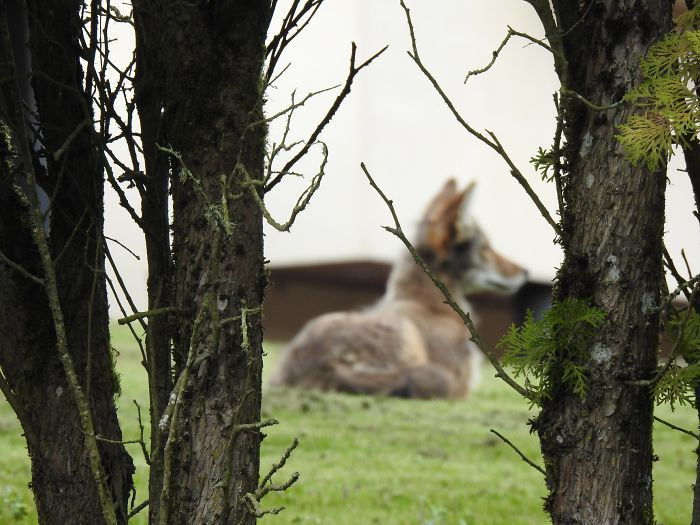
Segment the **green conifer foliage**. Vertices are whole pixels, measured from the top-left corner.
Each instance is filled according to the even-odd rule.
[[[674,145],[684,145],[696,136],[700,122],[700,100],[695,91],[700,74],[700,6],[676,18],[676,29],[652,47],[641,65],[645,81],[625,96],[625,100],[645,108],[643,115],[632,115],[626,124],[619,126],[618,139],[622,144],[629,159],[633,164],[644,163],[651,169],[659,169],[669,160]]]
[[[553,374],[555,365],[560,367],[562,383],[574,393],[581,397],[585,396],[587,389],[586,363],[589,357],[589,349],[597,329],[605,318],[605,312],[596,307],[589,306],[585,301],[574,298],[567,298],[547,311],[541,320],[535,320],[532,311],[527,312],[525,322],[519,328],[513,324],[498,345],[504,349],[503,364],[513,368],[515,377],[523,377],[527,388],[532,392],[535,403],[539,405],[542,399],[551,397]]]

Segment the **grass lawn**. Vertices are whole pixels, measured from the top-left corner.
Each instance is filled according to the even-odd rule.
[[[530,435],[526,420],[534,415],[517,395],[485,369],[482,384],[467,401],[415,401],[284,390],[265,389],[262,416],[278,418],[280,425],[267,429],[262,451],[262,473],[266,472],[297,436],[301,443],[274,482],[280,483],[296,470],[302,477],[287,493],[270,495],[264,499],[264,507],[285,505],[282,514],[263,518],[263,522],[282,524],[351,524],[422,525],[543,524],[549,522],[541,507],[545,489],[542,476],[519,459],[517,455],[488,430],[494,428],[507,437],[529,457],[541,464],[536,436]],[[664,525],[689,523],[695,460],[693,438],[659,425],[655,429],[655,451],[660,460],[655,463],[654,484],[656,519]],[[36,520],[30,489],[29,461],[19,425],[4,399],[0,401],[0,523],[34,524]],[[126,440],[138,437],[135,398],[147,412],[147,386],[138,351],[126,330],[120,327],[113,330],[113,343],[120,353],[118,367],[124,392],[117,402]],[[694,410],[684,406],[674,412],[663,406],[656,414],[684,428],[696,428]],[[128,445],[136,465],[137,504],[146,497],[147,468],[137,445]],[[277,346],[269,344],[265,372],[274,368]],[[129,523],[146,524],[144,511]]]

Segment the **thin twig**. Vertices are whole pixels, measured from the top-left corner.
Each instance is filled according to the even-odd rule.
[[[16,271],[28,279],[41,286],[44,286],[44,280],[36,276],[27,270],[22,266],[16,263],[10,259],[0,250],[0,261],[1,261],[12,269]]]
[[[510,168],[511,175],[517,180],[536,206],[545,220],[546,220],[557,234],[561,236],[561,231],[559,226],[554,220],[545,206],[542,202],[537,194],[530,185],[527,180],[510,158],[497,137],[493,132],[486,130],[491,137],[496,146],[496,150],[506,162]]]
[[[304,29],[312,19],[320,7],[324,0],[307,0],[298,13],[296,11],[300,0],[294,0],[282,23],[280,30],[271,40],[266,47],[266,57],[269,57],[269,62],[267,70],[265,74],[265,84],[268,84],[277,64],[285,49]],[[276,6],[276,0],[274,1],[271,11],[273,13]],[[306,20],[303,18],[308,14]],[[292,32],[296,27],[296,31]]]
[[[294,438],[293,442],[286,450],[278,463],[273,464],[268,472],[260,483],[259,486],[259,492],[262,492],[261,497],[272,489],[266,489],[266,485],[270,482],[273,475],[284,467],[287,461],[290,457],[293,451],[296,449],[299,444],[299,440],[296,438]]]
[[[126,210],[134,221],[144,233],[148,233],[148,229],[142,218],[134,209],[131,205],[125,193],[114,176],[113,171],[109,163],[110,162],[104,162],[108,181],[119,197],[120,206]]]
[[[106,443],[118,445],[135,444],[140,444],[140,441],[138,439],[130,440],[117,440],[103,437],[99,435],[93,434],[89,434],[84,432],[84,434],[88,435],[94,438],[98,441]]]
[[[140,256],[138,255],[124,244],[118,240],[114,238],[104,235],[104,239],[108,240],[112,242],[113,242],[121,247],[134,257],[137,260],[141,260]]]
[[[270,509],[262,509],[259,502],[270,492],[284,492],[297,482],[300,476],[298,472],[294,472],[286,482],[276,485],[271,482],[272,476],[282,468],[284,467],[294,449],[298,446],[299,442],[297,438],[294,438],[293,442],[286,450],[278,463],[272,465],[271,469],[264,477],[254,495],[248,492],[244,497],[248,505],[245,509],[246,511],[241,519],[238,523],[243,524],[247,514],[251,514],[256,517],[259,518],[269,514],[277,514],[282,511],[286,507],[277,507]]]
[[[65,153],[72,143],[86,127],[92,126],[92,121],[87,118],[81,121],[72,132],[68,136],[61,147],[53,153],[53,157],[55,161],[58,161],[63,154]]]
[[[681,249],[681,254],[684,261],[689,278],[693,278],[693,273],[690,266],[689,262],[684,249]]]
[[[654,420],[655,420],[664,425],[674,430],[681,432],[690,436],[696,439],[700,439],[700,435],[696,433],[673,424],[656,416],[653,416]]]
[[[486,347],[486,344],[480,336],[470,315],[459,306],[446,286],[436,275],[406,237],[403,232],[392,202],[375,183],[364,163],[361,163],[361,167],[370,184],[380,196],[389,209],[395,225],[394,227],[384,226],[383,228],[400,239],[411,254],[416,262],[442,293],[446,303],[458,314],[470,332],[470,339],[488,359],[496,370],[496,376],[504,381],[519,394],[529,400],[534,400],[532,393],[525,389],[507,374],[492,351]]]
[[[546,49],[547,51],[552,52],[552,49],[540,39],[537,39],[526,33],[518,32],[508,25],[508,31],[505,37],[496,50],[492,51],[492,60],[484,67],[469,71],[464,80],[465,85],[469,78],[487,72],[495,63],[500,53],[512,36],[518,36],[523,38]]]
[[[622,99],[614,103],[607,105],[598,105],[590,101],[578,93],[571,90],[565,87],[561,87],[560,92],[564,95],[570,96],[576,99],[582,103],[590,109],[597,111],[606,111],[617,107],[625,102],[624,99]]]
[[[306,141],[304,146],[293,158],[288,161],[278,174],[265,188],[265,194],[276,186],[294,166],[308,151],[311,146],[316,143],[318,137],[327,124],[329,123],[341,105],[343,101],[349,94],[355,77],[361,70],[369,65],[389,48],[386,46],[377,52],[358,66],[355,66],[356,51],[357,47],[353,41],[351,47],[351,51],[349,72],[342,90],[336,98],[324,117],[317,126]]]
[[[121,290],[129,305],[133,312],[139,312],[124,282],[113,258],[107,245],[105,244],[104,248],[105,254],[119,285]],[[143,330],[146,331],[148,327],[142,319],[138,319],[140,323]]]
[[[294,111],[300,107],[304,106],[311,99],[319,95],[333,90],[341,86],[339,84],[308,93],[301,101],[297,102],[294,101],[295,92],[292,93],[292,103],[288,106],[274,114],[252,123],[249,125],[250,127],[259,126],[263,124],[268,124],[289,113]]]
[[[86,333],[86,346],[87,350],[85,372],[85,394],[87,399],[91,399],[92,375],[92,358],[93,354],[92,335],[93,307],[98,287],[99,277],[105,275],[104,268],[99,266],[103,265],[102,248],[104,241],[102,237],[98,237],[96,243],[92,272],[93,272],[90,295],[88,301]]]
[[[127,520],[131,519],[133,517],[138,514],[141,510],[145,509],[149,504],[149,500],[147,499],[135,507],[129,512],[127,516]]]
[[[219,321],[220,327],[237,321],[241,321],[243,316],[243,311],[245,311],[245,315],[258,314],[262,312],[262,308],[258,307],[259,308],[246,308],[241,310],[242,314],[230,317],[224,318]]]
[[[553,169],[553,177],[555,184],[559,209],[560,217],[563,217],[564,210],[563,187],[561,177],[561,142],[564,124],[564,116],[560,106],[556,92],[553,96],[554,103],[557,113],[555,134],[552,149],[552,155],[554,160]]]
[[[572,32],[579,24],[583,22],[590,11],[592,6],[594,5],[594,2],[589,2],[587,7],[583,14],[566,30],[560,33],[560,39]]]
[[[260,209],[266,221],[277,230],[281,232],[289,232],[295,222],[296,218],[308,205],[312,197],[319,188],[325,174],[325,169],[328,159],[328,150],[325,143],[318,141],[322,149],[322,159],[318,172],[311,180],[308,187],[300,193],[287,221],[283,223],[276,221],[264,203],[263,198],[258,191],[256,181],[251,178],[248,172],[242,164],[237,164],[237,169],[242,175],[243,181],[243,185],[248,188],[251,197],[256,203]]]
[[[687,324],[691,316],[687,314],[682,320],[678,330],[677,335],[666,362],[650,380],[644,380],[630,381],[627,383],[639,386],[650,386],[654,387],[664,376],[673,365],[676,360]],[[698,288],[693,286],[688,300],[689,304],[688,308],[690,308],[693,303]]]
[[[662,310],[666,307],[664,306],[670,304],[681,292],[686,293],[688,289],[694,288],[696,284],[700,283],[700,273],[694,277],[686,281],[681,282],[674,291],[669,293],[668,295],[664,297],[658,309]],[[690,296],[687,296],[687,299],[690,300]]]
[[[138,320],[177,311],[177,308],[173,306],[169,306],[135,313],[126,317],[121,318],[117,320],[118,324],[122,325]]]
[[[66,252],[68,248],[80,229],[83,219],[88,215],[88,211],[89,210],[85,209],[73,228],[68,238],[64,243],[61,249],[54,259],[54,265],[58,267],[58,263]],[[57,196],[55,193],[51,200],[51,209],[53,202],[53,197]]]
[[[135,341],[139,347],[142,358],[142,364],[146,370],[147,374],[151,375],[150,374],[150,369],[148,365],[148,360],[145,351],[144,351],[142,339],[137,335],[132,325],[128,323],[128,327]],[[117,303],[119,309],[123,316],[127,315],[126,311],[112,280],[106,275],[106,280],[115,299]]]
[[[257,518],[261,518],[267,515],[274,515],[278,514],[286,508],[284,506],[276,507],[269,509],[261,509],[259,502],[252,493],[245,493],[244,499],[248,504],[247,511]],[[244,515],[238,523],[243,523],[245,519]]]
[[[667,249],[664,242],[663,254],[665,265],[671,273],[674,278],[678,284],[678,286],[686,297],[686,299],[690,300],[690,292],[684,287],[681,285],[686,281],[680,274],[677,269],[670,254]]]
[[[537,194],[533,191],[526,179],[507,154],[493,132],[487,131],[491,138],[490,139],[467,123],[434,77],[422,62],[419,55],[413,24],[409,10],[403,0],[399,1],[405,12],[411,40],[412,50],[407,52],[411,58],[435,89],[458,122],[466,131],[499,154],[507,164],[513,177],[520,183],[545,219],[557,234],[561,236],[560,226],[555,222]]]
[[[137,417],[140,433],[140,437],[139,441],[141,446],[145,461],[147,465],[151,465],[151,459],[147,450],[144,438],[144,427],[142,421],[140,404],[134,399],[133,402],[137,409]]]
[[[551,48],[554,61],[554,67],[562,85],[567,85],[568,69],[566,54],[563,43],[563,35],[558,18],[558,11],[556,12],[557,20],[550,4],[550,0],[524,0],[533,6],[540,20],[545,31],[545,36],[548,41]]]
[[[502,441],[512,448],[521,458],[525,462],[546,477],[546,473],[545,470],[525,456],[513,443],[497,431],[493,429],[489,431],[499,437]]]

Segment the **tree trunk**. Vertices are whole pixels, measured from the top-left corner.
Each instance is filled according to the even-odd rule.
[[[564,184],[565,207],[562,219],[565,259],[556,281],[555,300],[571,297],[583,298],[608,313],[590,348],[587,365],[589,388],[583,400],[567,390],[556,367],[552,378],[553,392],[534,424],[540,438],[550,493],[545,505],[555,524],[652,524],[652,399],[649,388],[630,383],[651,378],[655,369],[658,340],[658,306],[663,273],[661,264],[665,181],[663,175],[630,165],[615,137],[616,129],[635,109],[626,104],[603,110],[594,110],[570,95],[564,98],[566,140]],[[639,61],[651,45],[669,30],[671,5],[665,0],[622,1],[572,2],[554,1],[566,55],[560,73],[564,87],[601,106],[617,101],[640,80]]]
[[[696,208],[694,212],[696,218],[700,223],[700,144],[695,137],[683,149],[687,172],[692,186]],[[696,461],[696,480],[693,489],[693,499],[691,525],[700,525],[700,442],[696,448],[697,463]],[[698,420],[700,423],[700,383],[695,386],[694,392],[696,403],[696,409],[698,416]],[[700,299],[696,296],[692,305],[690,305],[700,314]]]
[[[145,177],[135,181],[141,195],[143,224],[148,262],[148,311],[172,306],[173,267],[170,246],[169,198],[168,194],[170,167],[168,155],[157,147],[164,143],[162,113],[165,102],[165,92],[161,62],[163,51],[159,46],[161,41],[159,17],[154,12],[141,9],[138,3],[134,12],[136,41],[136,74],[134,84],[136,95],[135,99],[141,127],[141,138],[145,167]],[[146,341],[148,364],[152,461],[149,474],[149,521],[157,524],[162,487],[164,440],[158,426],[172,389],[171,370],[171,338],[172,324],[168,315],[161,314],[149,318]]]
[[[696,138],[690,141],[688,146],[683,148],[685,162],[686,168],[693,192],[696,209],[694,215],[700,224],[700,144]],[[695,92],[698,97],[700,93]]]
[[[122,440],[114,402],[119,387],[114,372],[109,339],[103,248],[103,177],[99,158],[88,126],[69,143],[58,161],[53,156],[88,115],[89,97],[83,91],[79,60],[80,2],[28,2],[32,68],[35,73],[33,84],[47,158],[46,169],[35,159],[34,165],[40,185],[54,198],[50,216],[50,248],[55,264],[59,297],[67,332],[68,346],[82,388],[89,400],[96,434],[114,440]],[[40,524],[98,524],[104,521],[76,404],[57,353],[55,332],[44,289],[9,267],[0,263],[0,366],[11,390],[11,395],[26,437],[32,465],[32,483]],[[0,250],[36,276],[43,277],[38,255],[29,229],[26,210],[10,186],[20,178],[9,169],[12,162],[5,151],[0,189]],[[119,523],[126,523],[128,497],[132,486],[133,464],[123,445],[102,443],[98,446]],[[2,94],[3,117],[15,111],[10,96],[11,85]],[[27,12],[23,11],[24,22],[11,24],[14,37],[25,28]],[[3,4],[4,13],[17,16],[19,3]],[[14,55],[25,53],[26,35],[22,35]],[[16,130],[24,126],[22,115],[8,123]],[[9,56],[7,48],[2,48],[3,58]]]
[[[250,0],[192,6],[186,2],[164,6],[157,2],[134,3],[144,24],[159,24],[158,33],[144,32],[145,37],[160,40],[163,84],[168,86],[161,126],[162,145],[171,148],[174,177],[172,184],[174,212],[173,245],[175,268],[175,303],[178,313],[178,328],[175,338],[176,404],[164,419],[168,440],[164,450],[164,485],[158,518],[160,523],[214,524],[219,523],[253,523],[255,519],[243,498],[257,489],[260,434],[256,431],[237,431],[236,425],[257,422],[260,418],[262,330],[259,312],[266,282],[263,263],[262,214],[251,195],[244,171],[254,180],[260,180],[263,169],[265,126],[248,127],[262,116],[261,76],[264,59],[264,42],[270,15],[270,3]]]
[[[700,525],[700,443],[698,443],[695,450],[696,456],[696,479],[693,488],[693,497],[691,521],[691,525]],[[696,403],[696,412],[698,416],[698,421],[700,421],[700,403],[697,402],[700,400],[700,385],[695,385],[694,392]],[[696,311],[700,311],[700,310],[696,305]]]

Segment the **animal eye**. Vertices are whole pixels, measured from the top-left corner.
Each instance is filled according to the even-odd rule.
[[[467,253],[471,251],[473,246],[473,242],[471,241],[465,241],[457,243],[454,247],[454,250],[456,254],[462,255]]]

